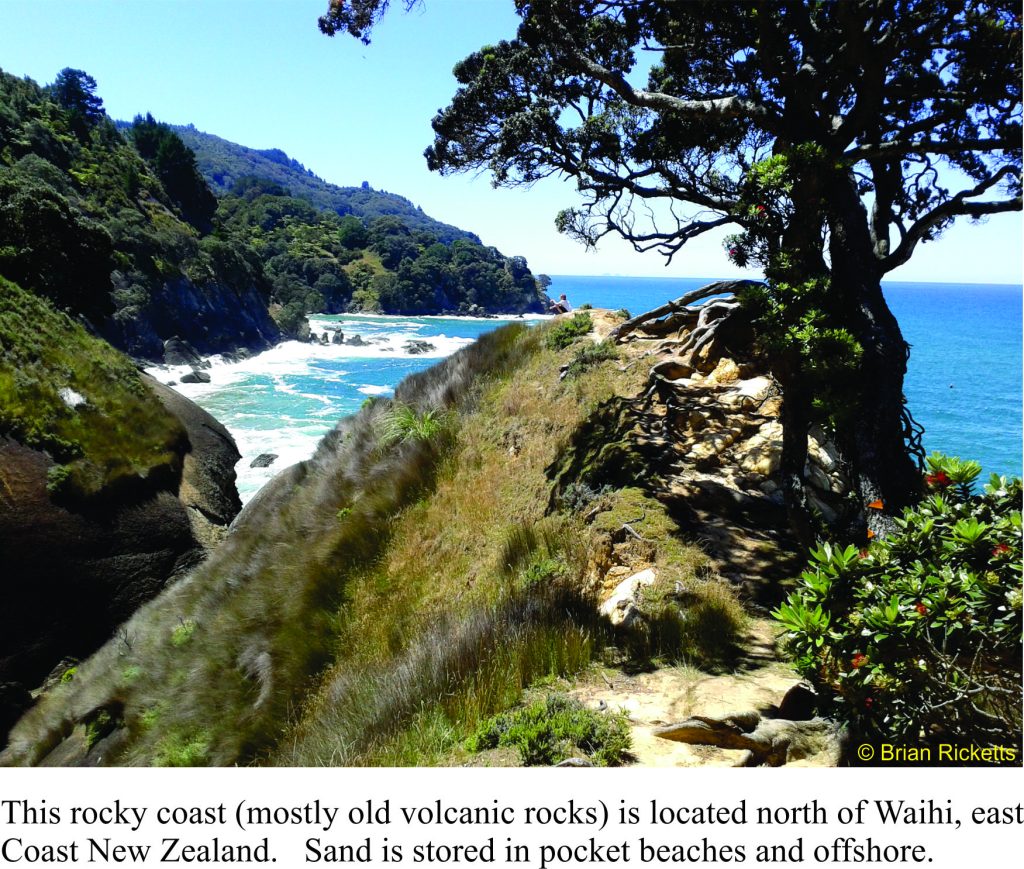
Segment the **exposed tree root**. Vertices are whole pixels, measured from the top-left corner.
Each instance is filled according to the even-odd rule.
[[[836,724],[821,718],[799,721],[763,717],[757,712],[752,711],[721,717],[695,716],[678,723],[657,728],[654,735],[668,740],[690,744],[715,746],[720,748],[745,750],[749,753],[737,764],[744,766],[777,766],[827,751],[839,752],[840,730]]]
[[[701,309],[689,307],[694,303],[714,296],[733,295],[745,287],[756,285],[756,282],[744,280],[731,280],[715,282],[693,291],[665,304],[630,319],[623,323],[611,332],[608,337],[613,341],[619,341],[639,329],[649,336],[658,336],[671,333],[697,322]]]

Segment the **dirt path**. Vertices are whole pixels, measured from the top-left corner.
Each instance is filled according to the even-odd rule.
[[[659,738],[653,734],[658,727],[696,715],[716,717],[747,710],[773,712],[787,691],[800,680],[788,665],[777,660],[774,648],[773,624],[759,619],[752,621],[746,645],[747,653],[733,673],[713,675],[685,666],[665,667],[631,676],[618,670],[605,669],[588,677],[570,693],[589,707],[625,711],[629,718],[636,765],[659,767],[735,766],[745,755],[744,751],[682,744]],[[822,765],[805,760],[797,765]]]
[[[673,424],[682,411],[670,402],[638,400],[631,421],[636,440],[660,483],[652,494],[669,507],[678,525],[708,553],[718,573],[735,586],[752,616],[743,657],[731,673],[711,674],[686,666],[664,667],[635,675],[605,668],[577,684],[571,693],[591,708],[623,709],[629,717],[636,765],[664,767],[736,766],[747,752],[673,742],[654,735],[656,728],[694,716],[718,717],[752,710],[772,716],[787,691],[801,680],[794,670],[777,656],[775,645],[776,624],[767,617],[767,610],[783,597],[784,578],[795,576],[801,563],[778,497],[771,497],[771,469],[763,475],[738,473],[739,466],[756,467],[754,449],[769,454],[772,445],[750,439],[749,434],[776,417],[778,410],[762,401],[753,414],[730,408],[728,395],[742,385],[734,373],[718,382],[713,374],[691,387],[719,419],[696,428]],[[678,340],[662,337],[655,340],[634,339],[619,348],[628,364],[652,365],[671,355]],[[616,322],[603,312],[595,312],[596,337],[604,337]],[[830,766],[836,763],[837,754],[827,751],[795,765]],[[703,442],[719,451],[695,461],[695,446]],[[719,360],[720,370],[738,367],[730,360]],[[726,449],[720,449],[714,440],[725,436]],[[673,400],[686,404],[685,394],[677,392]]]

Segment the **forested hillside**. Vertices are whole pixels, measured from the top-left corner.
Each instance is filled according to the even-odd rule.
[[[190,125],[172,127],[195,154],[198,167],[217,196],[230,192],[238,181],[248,176],[260,177],[291,190],[293,194],[309,202],[319,210],[331,211],[340,216],[353,215],[367,222],[379,217],[389,216],[398,217],[411,230],[426,230],[446,244],[461,238],[480,243],[479,237],[473,233],[432,219],[406,198],[396,194],[374,189],[366,182],[357,187],[343,187],[327,182],[279,149],[258,150],[234,143],[214,135],[199,131]]]
[[[352,215],[342,216],[317,210],[305,199],[266,179],[249,176],[239,179],[221,201],[215,218],[222,232],[251,246],[260,255],[277,309],[276,316],[287,331],[297,334],[306,313],[354,310],[395,314],[426,314],[444,312],[466,314],[542,311],[543,293],[522,257],[506,257],[495,249],[464,238],[445,245],[432,231],[412,229],[398,217],[379,217],[368,223]]]
[[[182,337],[202,353],[265,349],[283,336],[306,337],[308,312],[357,310],[399,314],[524,312],[543,310],[543,292],[521,257],[509,258],[465,232],[432,220],[401,197],[360,188],[345,189],[324,183],[279,151],[259,152],[186,130],[187,140],[148,114],[117,125],[106,115],[94,78],[79,70],[66,69],[47,87],[0,72],[0,274],[87,322],[93,330],[133,356],[162,361],[167,338]],[[206,169],[221,199],[209,187],[199,168]],[[198,163],[190,142],[203,148]]]
[[[211,232],[216,202],[196,169],[191,151],[151,119],[141,119],[135,130],[123,135],[105,113],[93,79],[81,71],[66,69],[49,88],[0,72],[0,274],[49,299],[53,304],[83,318],[112,343],[139,357],[162,359],[164,340],[178,334],[202,352],[268,348],[280,334],[267,312],[267,288],[258,257],[240,240]]]

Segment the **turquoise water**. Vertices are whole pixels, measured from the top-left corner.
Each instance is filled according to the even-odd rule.
[[[243,362],[230,365],[214,357],[210,384],[176,385],[177,389],[198,402],[231,429],[244,459],[238,465],[240,495],[246,501],[279,470],[312,454],[320,438],[343,416],[355,412],[368,396],[389,395],[403,377],[428,366],[508,320],[427,317],[407,318],[344,315],[312,318],[315,331],[341,327],[347,337],[358,333],[368,345],[360,347],[289,342]],[[1021,369],[1021,288],[1017,286],[923,284],[893,284],[886,286],[887,297],[913,350],[905,388],[912,411],[926,429],[925,448],[978,459],[987,473],[1020,474],[1022,426]],[[573,303],[641,312],[707,283],[710,279],[626,278],[555,276],[548,293],[565,293]],[[435,348],[423,355],[412,355],[404,345],[412,339],[429,341]],[[260,453],[273,453],[279,457],[267,469],[249,467]],[[183,369],[151,369],[164,382],[179,380]]]
[[[339,327],[348,338],[358,334],[367,346],[286,342],[241,363],[227,363],[215,356],[211,361],[211,384],[180,384],[187,367],[158,367],[149,372],[164,382],[175,382],[175,388],[207,409],[232,432],[243,458],[237,465],[239,494],[245,502],[280,469],[311,456],[323,435],[332,428],[339,418],[354,413],[368,397],[391,394],[395,386],[407,375],[427,367],[509,320],[428,317],[422,318],[379,317],[354,315],[324,316],[310,318],[316,334]],[[434,348],[422,354],[413,354],[404,346],[411,340],[428,341]],[[252,460],[266,452],[277,457],[268,468],[251,468]]]
[[[882,284],[887,300],[912,350],[904,387],[911,413],[925,427],[924,448],[980,461],[983,467],[983,480],[991,473],[1020,476],[1022,467],[1022,287],[1017,285],[959,284],[893,282]],[[565,294],[575,306],[588,301],[598,307],[625,308],[636,314],[708,283],[713,279],[687,279],[553,276],[549,294]]]

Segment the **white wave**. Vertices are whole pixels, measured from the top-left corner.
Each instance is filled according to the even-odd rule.
[[[311,320],[314,330],[325,331],[324,325],[340,326],[348,334],[362,333],[366,346],[355,346],[288,341],[239,362],[212,355],[208,360],[211,383],[183,384],[180,379],[192,370],[191,366],[152,366],[146,371],[163,383],[174,382],[173,388],[218,415],[234,437],[242,457],[236,468],[239,494],[245,503],[281,469],[311,456],[323,435],[353,406],[351,400],[311,392],[308,379],[335,384],[350,384],[344,360],[401,359],[432,361],[443,358],[472,343],[475,338],[447,335],[440,324],[445,320],[481,320],[498,326],[511,319],[431,317],[428,323],[378,315],[344,315],[326,320],[317,316]],[[295,407],[296,416],[268,409],[270,401],[282,395],[319,402],[315,409]],[[364,395],[384,395],[392,393],[394,387],[366,383],[349,387]],[[275,453],[278,457],[268,468],[250,468],[251,461],[263,453]],[[404,347],[409,341],[428,342],[433,348],[421,353],[411,353]],[[522,319],[548,319],[543,315],[528,315]],[[299,388],[294,381],[300,377],[308,380]],[[260,413],[263,401],[269,402],[265,413]],[[447,332],[459,330],[453,323]]]
[[[447,320],[473,322],[505,323],[523,320],[546,320],[551,319],[556,315],[531,313],[517,314],[503,314],[491,316],[448,315],[442,314],[420,315],[407,316],[367,313],[333,315],[323,314],[312,314],[308,317],[311,327],[314,323],[335,325],[345,321],[357,322],[361,320],[399,322],[412,319],[423,320]]]
[[[269,430],[240,429],[229,427],[242,456],[236,467],[238,493],[243,503],[247,502],[276,474],[291,465],[309,458],[313,453],[322,437],[333,428],[334,418],[315,428],[308,426],[301,428],[290,426]],[[249,467],[257,456],[268,453],[278,457],[269,467],[259,468]]]

